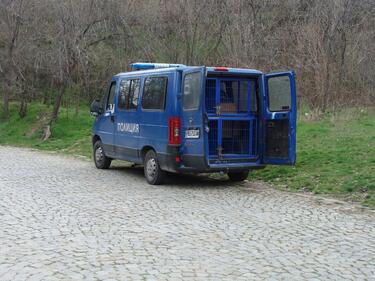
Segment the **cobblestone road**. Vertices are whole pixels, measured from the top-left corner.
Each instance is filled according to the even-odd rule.
[[[0,280],[225,280],[298,280],[309,279],[332,280],[375,280],[375,215],[369,211],[353,210],[346,205],[328,204],[310,196],[302,196],[276,191],[255,183],[244,183],[236,186],[225,180],[216,180],[205,177],[175,176],[164,186],[155,187],[146,184],[141,169],[120,166],[104,171],[96,170],[91,162],[18,148],[0,147]]]

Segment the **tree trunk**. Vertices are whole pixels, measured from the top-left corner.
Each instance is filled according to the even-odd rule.
[[[48,125],[44,128],[43,132],[42,141],[44,141],[48,140],[51,135],[51,129],[50,131],[51,126],[49,125]]]
[[[26,116],[27,112],[27,102],[24,100],[22,100],[20,106],[19,112],[19,116],[20,118],[24,118]]]
[[[59,88],[58,94],[55,101],[51,118],[50,123],[51,123],[57,120],[62,100],[65,90],[66,86],[65,83],[62,83],[62,84]]]
[[[60,108],[61,106],[62,99],[65,91],[66,85],[65,83],[61,83],[59,87],[58,95],[57,96],[54,105],[53,110],[50,121],[46,124],[46,126],[43,131],[43,133],[42,140],[45,141],[52,135],[52,129],[51,131],[52,125],[51,127],[52,123],[56,121],[58,117]]]
[[[76,93],[77,96],[76,97],[75,112],[75,116],[77,117],[79,113],[80,105],[80,94],[78,93]]]
[[[48,91],[46,90],[45,89],[43,96],[43,104],[48,105],[49,105],[48,101],[49,91],[48,93],[49,89]]]
[[[4,118],[7,119],[9,118],[9,100],[12,93],[13,84],[17,77],[16,74],[16,70],[13,61],[10,61],[8,69],[5,77],[4,90],[3,104]],[[9,53],[9,57],[13,60],[13,48],[10,48]]]
[[[332,95],[330,87],[331,82],[330,67],[329,57],[327,63],[326,61],[325,72],[325,76],[323,93],[324,93],[323,99],[322,110],[324,112],[326,112],[328,108],[330,101],[330,95]]]
[[[8,119],[9,117],[9,93],[10,91],[7,84],[6,86],[4,86],[3,104],[3,117],[4,119]]]

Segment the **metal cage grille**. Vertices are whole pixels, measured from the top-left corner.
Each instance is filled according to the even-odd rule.
[[[209,113],[215,113],[216,111],[216,80],[212,80],[208,79],[206,81],[205,101],[206,112]]]
[[[250,121],[240,121],[224,120],[222,123],[222,155],[229,154],[239,154],[250,155]]]
[[[251,155],[255,157],[257,155],[258,147],[258,127],[256,119],[252,119],[254,120],[251,120],[251,140]]]
[[[220,114],[246,113],[248,111],[249,99],[249,84],[247,80],[240,81],[232,80],[220,80]]]
[[[209,157],[225,157],[238,156],[255,157],[257,153],[257,128],[255,118],[250,120],[210,120],[208,124],[209,126],[208,142],[209,148]]]
[[[208,143],[209,141],[209,154],[210,156],[217,155],[218,151],[218,121],[216,120],[210,120],[208,124],[209,126]]]
[[[244,114],[257,111],[256,88],[256,79],[244,79],[240,80],[228,79],[215,79],[211,78],[206,80],[205,107],[207,113],[219,115],[228,114]]]
[[[208,119],[208,155],[209,159],[218,160],[233,161],[230,163],[240,163],[244,158],[247,162],[251,158],[256,158],[258,154],[257,141],[258,122],[256,90],[257,86],[257,80],[253,78],[239,78],[220,77],[216,78],[209,78],[206,80],[205,95],[205,108]]]

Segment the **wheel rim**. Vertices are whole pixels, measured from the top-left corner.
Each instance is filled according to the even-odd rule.
[[[103,159],[103,151],[101,147],[98,147],[95,152],[95,158],[96,162],[101,162]]]
[[[146,174],[148,178],[149,179],[153,180],[157,172],[157,164],[156,160],[152,158],[153,159],[149,159],[146,164]]]

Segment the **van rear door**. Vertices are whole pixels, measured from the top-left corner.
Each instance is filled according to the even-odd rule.
[[[203,114],[202,110],[203,106],[203,95],[205,79],[205,67],[190,67],[182,71],[182,115],[181,119],[182,127],[182,143],[184,163],[189,166],[189,159],[195,159],[198,157],[203,159],[204,155],[204,147]]]
[[[294,165],[296,160],[296,97],[295,76],[293,71],[288,72],[282,72],[266,74],[264,77],[264,89],[263,124],[263,136],[264,140],[263,147],[263,164],[288,165]]]

